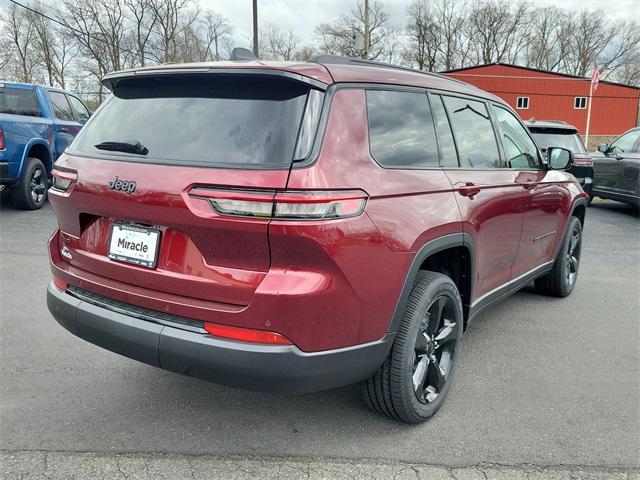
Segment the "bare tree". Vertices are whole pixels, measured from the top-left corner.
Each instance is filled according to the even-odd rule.
[[[203,27],[204,33],[204,41],[206,46],[204,60],[220,60],[220,50],[224,39],[229,37],[233,30],[232,26],[228,19],[218,12],[207,10],[200,21]]]
[[[389,16],[381,2],[377,0],[369,3],[369,29],[365,32],[365,10],[362,0],[357,0],[356,5],[349,15],[343,15],[333,23],[322,23],[316,27],[316,35],[320,42],[320,50],[325,53],[344,55],[354,57],[364,57],[364,50],[356,44],[356,37],[368,35],[368,58],[375,59],[379,57],[387,46],[386,42],[385,29],[389,20]]]
[[[469,47],[469,43],[464,35],[466,18],[466,3],[453,0],[436,0],[435,5],[433,9],[436,23],[440,29],[439,54],[439,62],[442,69],[447,70],[463,66],[464,60],[467,55],[467,50]]]
[[[156,51],[154,55],[157,60],[162,63],[180,61],[189,53],[183,50],[180,52],[178,47],[181,42],[179,38],[182,34],[182,43],[185,44],[184,40],[189,34],[186,30],[190,30],[199,17],[199,8],[191,8],[193,5],[191,0],[149,0],[151,10],[155,18],[155,27],[157,39]]]
[[[427,0],[416,0],[408,7],[409,22],[407,27],[409,44],[404,53],[404,57],[412,64],[416,64],[419,70],[425,70],[434,71],[436,67],[438,53],[441,49],[440,43],[442,38],[440,26],[436,22],[434,13],[430,6],[432,4]]]
[[[280,60],[289,61],[293,59],[300,43],[300,38],[292,29],[283,29],[272,23],[268,23],[260,28],[260,32],[261,58],[269,60]]]
[[[605,77],[609,75],[614,75],[619,70],[633,71],[627,67],[630,67],[640,59],[640,25],[636,22],[617,24],[616,34],[612,41],[605,48],[598,57],[597,61]]]
[[[58,20],[66,26],[66,31],[78,44],[82,53],[82,57],[79,61],[79,67],[92,75],[98,83],[99,98],[102,99],[103,89],[100,79],[110,71],[120,70],[125,62],[123,46],[125,42],[125,18],[120,0],[63,0],[63,5],[66,11],[61,14]]]
[[[34,81],[34,74],[36,67],[36,61],[33,42],[36,34],[33,24],[30,20],[25,10],[18,10],[18,5],[12,4],[8,9],[7,14],[2,20],[9,39],[8,43],[17,60],[14,64],[18,80],[24,82],[30,83]]]
[[[530,14],[529,29],[527,35],[523,58],[524,64],[530,67],[552,71],[556,70],[564,62],[568,49],[568,41],[567,28],[571,18],[563,11],[555,6],[533,9]]]
[[[299,61],[307,61],[312,58],[315,54],[315,48],[310,45],[304,45],[297,50],[295,54],[293,59]]]
[[[572,20],[569,26],[571,34],[570,36],[571,54],[566,57],[564,64],[564,70],[568,73],[579,76],[586,76],[600,55],[615,37],[615,30],[606,25],[602,22],[603,12],[599,11],[590,12],[585,10]]]
[[[504,62],[515,63],[521,50],[524,46],[526,35],[523,35],[528,19],[528,5],[525,1],[518,4],[514,7],[506,0],[489,0],[474,4],[469,11],[469,39],[475,46],[478,60],[483,63]]]
[[[75,43],[55,24],[46,16],[42,13],[40,4],[34,4],[31,11],[27,11],[26,14],[33,27],[34,31],[33,44],[34,42],[34,51],[38,64],[44,71],[47,83],[52,86],[57,84],[63,88],[65,87],[65,76],[67,68],[73,60],[76,52]]]
[[[156,24],[157,18],[153,13],[151,5],[149,0],[124,0],[124,5],[132,17],[133,24],[133,36],[135,47],[137,51],[137,61],[140,66],[145,66],[147,58],[147,49]]]

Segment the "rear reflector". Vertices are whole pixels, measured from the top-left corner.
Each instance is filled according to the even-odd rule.
[[[210,334],[214,336],[229,339],[252,343],[279,345],[291,345],[291,342],[286,338],[278,333],[266,331],[249,329],[205,322],[204,329]]]
[[[366,204],[367,194],[360,190],[336,191],[285,191],[281,192],[265,191],[219,190],[204,188],[195,188],[190,192],[191,196],[207,199],[214,210],[221,215],[279,219],[296,220],[330,220],[358,216],[363,212]]]
[[[57,170],[53,170],[52,173],[53,178],[52,187],[53,188],[60,191],[65,192],[68,190],[72,183],[76,182],[78,177],[76,173]]]
[[[68,285],[65,281],[58,277],[54,276],[53,279],[53,283],[55,287],[62,291],[66,291],[68,287]]]

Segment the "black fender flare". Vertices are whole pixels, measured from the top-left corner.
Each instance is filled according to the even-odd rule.
[[[470,278],[470,298],[473,291],[475,274],[475,256],[473,239],[470,234],[463,232],[450,234],[429,241],[422,246],[415,255],[409,268],[388,329],[388,333],[394,333],[398,330],[408,299],[413,288],[414,281],[423,262],[430,256],[441,251],[451,248],[460,247],[465,247],[469,250],[471,267]]]
[[[585,217],[582,223],[582,227],[584,227],[584,220],[586,220],[586,213],[588,209],[588,202],[587,198],[582,197],[575,200],[572,205],[570,213],[567,218],[563,231],[562,239],[566,236],[569,225],[570,220],[574,215],[576,208],[580,206],[584,206],[585,210]],[[561,240],[558,245],[557,249],[553,258],[556,260],[560,252],[560,248],[562,244],[562,240]]]

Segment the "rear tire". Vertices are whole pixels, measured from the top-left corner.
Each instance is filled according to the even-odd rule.
[[[443,403],[450,388],[454,370],[460,354],[463,325],[462,302],[455,283],[447,276],[433,272],[421,271],[417,276],[390,354],[376,373],[361,385],[365,402],[371,409],[387,417],[414,424],[423,422],[436,413]]]
[[[47,196],[48,179],[46,170],[42,162],[38,159],[30,156],[26,161],[22,176],[18,182],[11,190],[11,196],[13,205],[17,208],[25,210],[35,210],[41,208],[45,203]]]
[[[544,294],[557,297],[566,297],[572,292],[576,282],[579,268],[582,239],[582,226],[578,217],[571,217],[568,227],[557,257],[551,271],[542,277],[535,280],[535,286],[537,291]]]

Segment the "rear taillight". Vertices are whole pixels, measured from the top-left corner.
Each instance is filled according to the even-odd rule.
[[[252,343],[279,345],[291,345],[291,342],[285,337],[277,333],[273,332],[243,328],[205,322],[204,329],[211,335],[218,337]]]
[[[364,210],[368,194],[360,190],[334,191],[286,191],[280,192],[268,191],[222,190],[203,188],[195,188],[189,192],[191,196],[208,200],[212,208],[220,215],[293,220],[328,220],[352,217],[360,215]]]
[[[53,188],[62,192],[67,192],[72,184],[76,182],[78,177],[77,173],[57,170],[53,170],[52,175],[53,176],[52,187]]]
[[[581,166],[592,167],[593,163],[592,159],[588,158],[574,158],[573,163],[577,166]]]
[[[6,149],[5,148],[5,137],[2,128],[0,128],[0,150]]]

